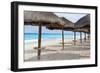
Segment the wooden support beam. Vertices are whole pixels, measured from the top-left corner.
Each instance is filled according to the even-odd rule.
[[[74,42],[73,40],[75,46],[76,44],[76,32],[74,30]]]
[[[62,48],[64,51],[64,30],[62,26]]]
[[[88,36],[88,41],[90,37],[90,36],[89,32],[87,38]]]
[[[84,40],[86,43],[86,33],[84,31]]]
[[[37,56],[38,60],[40,60],[41,50],[41,39],[42,31],[42,27],[40,23],[39,27],[38,36],[38,58]]]
[[[82,43],[82,32],[80,32],[80,43]]]

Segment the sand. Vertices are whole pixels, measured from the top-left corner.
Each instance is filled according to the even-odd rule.
[[[44,43],[42,44],[41,53],[41,59],[39,60],[37,58],[37,48],[35,47],[34,46],[33,42],[27,43],[25,43],[25,51],[24,56],[25,54],[24,59],[24,61],[27,61],[25,62],[29,61],[43,61],[58,60],[66,60],[81,59],[85,59],[90,58],[90,44],[89,40],[84,41],[83,39],[83,43],[80,43],[80,40],[77,40],[76,45],[74,45],[73,40],[69,39],[71,40],[66,39],[64,43],[65,47],[64,46],[64,50],[62,50],[62,44],[60,38],[59,40],[55,39],[51,40],[47,40],[41,43]]]

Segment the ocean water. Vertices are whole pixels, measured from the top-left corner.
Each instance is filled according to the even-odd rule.
[[[49,46],[53,44],[54,46],[54,44],[52,43],[57,42],[55,44],[59,42],[61,39],[62,41],[62,34],[60,33],[61,34],[56,33],[58,34],[52,33],[42,33],[41,40],[42,38],[42,46],[47,46],[47,43],[50,43],[48,44]],[[38,45],[38,33],[24,33],[24,40],[26,41],[23,41],[27,44],[28,43],[32,43],[30,42],[34,43],[34,47],[37,47]],[[73,40],[74,38],[74,34],[64,34],[64,39]],[[76,34],[76,39],[79,39],[80,37],[80,35],[78,34]],[[53,41],[54,41],[55,42],[53,42]]]
[[[57,32],[57,34],[53,33],[42,33],[42,39],[45,39],[43,40],[48,39],[57,39],[62,38],[62,34],[58,34]],[[33,40],[38,39],[38,33],[24,33],[24,40],[30,40],[35,39]],[[64,38],[67,39],[73,39],[74,38],[74,34],[64,34]],[[76,38],[78,39],[79,38],[79,34],[76,34]]]

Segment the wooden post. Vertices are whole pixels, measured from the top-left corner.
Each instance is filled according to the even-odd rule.
[[[76,45],[76,32],[74,30],[74,45]]]
[[[82,32],[80,32],[80,43],[82,43]]]
[[[88,36],[88,41],[90,37],[89,32],[87,38]]]
[[[39,28],[38,35],[38,60],[40,60],[41,50],[41,38],[42,32],[42,28],[41,24],[39,24]]]
[[[62,26],[62,48],[64,51],[64,30]]]
[[[84,40],[86,43],[86,33],[84,31]]]

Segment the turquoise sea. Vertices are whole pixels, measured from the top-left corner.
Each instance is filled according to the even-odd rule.
[[[50,43],[50,39],[52,41],[52,40],[55,40],[56,42],[58,41],[59,42],[60,40],[62,40],[62,34],[61,33],[58,34],[58,33],[42,33],[42,37],[41,38],[42,39],[42,46],[45,46],[47,42],[50,43],[49,45],[52,44],[52,42]],[[34,43],[34,45],[36,47],[38,46],[38,33],[24,33],[24,40],[25,40],[25,43],[31,43],[31,42]],[[74,33],[69,34],[69,33],[68,34],[66,33],[66,34],[64,34],[64,39],[73,40],[74,39]],[[76,35],[77,35],[76,38],[79,39],[80,36],[78,32]],[[56,41],[56,40],[58,40]],[[49,41],[49,42],[48,42]]]
[[[57,34],[59,33],[55,34],[57,33],[42,33],[42,39],[57,39],[62,38],[62,34]],[[27,40],[38,39],[38,33],[24,33],[24,40]],[[64,34],[64,38],[69,39],[73,39],[74,38],[74,34],[71,34],[67,33],[69,34]],[[77,35],[77,40],[79,37],[79,33],[75,34]]]

